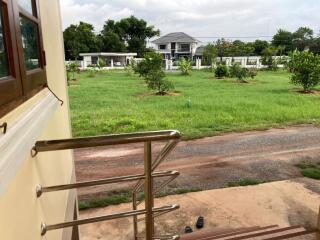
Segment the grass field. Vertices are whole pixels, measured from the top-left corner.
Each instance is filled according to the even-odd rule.
[[[275,72],[264,71],[259,73],[255,80],[247,84],[241,84],[232,79],[217,80],[212,73],[204,71],[194,71],[192,76],[183,76],[177,73],[168,74],[167,78],[173,81],[175,86],[175,92],[169,96],[155,96],[146,87],[143,80],[135,76],[129,76],[123,72],[114,72],[100,73],[94,78],[88,77],[88,73],[81,73],[78,77],[78,81],[72,84],[69,89],[70,100],[71,104],[72,122],[74,136],[84,136],[154,130],[177,129],[181,131],[186,139],[217,135],[225,132],[249,130],[306,123],[320,123],[320,95],[312,94],[302,94],[297,92],[298,88],[289,83],[289,74],[283,71]]]

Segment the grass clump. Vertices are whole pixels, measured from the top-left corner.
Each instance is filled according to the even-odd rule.
[[[232,187],[245,186],[258,185],[264,183],[264,181],[262,181],[250,178],[241,178],[243,179],[239,179],[239,180],[234,182],[230,182],[228,183],[228,187]]]
[[[303,162],[296,165],[300,170],[301,174],[305,177],[313,179],[320,180],[320,163],[314,164],[316,163],[305,162]]]

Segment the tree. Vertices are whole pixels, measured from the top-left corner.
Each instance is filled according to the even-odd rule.
[[[254,52],[255,55],[260,56],[261,56],[263,51],[267,48],[269,47],[269,43],[267,41],[259,40],[255,40],[255,42],[253,42]]]
[[[205,59],[211,66],[212,71],[216,62],[216,59],[218,55],[218,51],[214,44],[209,43],[209,44],[205,46],[203,54],[204,61]]]
[[[192,71],[192,63],[189,59],[183,58],[182,57],[179,61],[178,66],[179,64],[179,69],[183,75],[191,75]]]
[[[230,56],[250,56],[254,52],[254,48],[251,44],[247,43],[245,43],[239,40],[235,40],[230,47],[229,52],[228,52]]]
[[[272,41],[272,45],[276,46],[274,47],[283,46],[284,48],[284,49],[283,53],[287,55],[287,54],[293,50],[293,35],[291,32],[281,29],[279,29],[277,33],[278,34],[275,34]]]
[[[307,49],[311,44],[313,37],[314,32],[313,31],[312,29],[305,27],[300,27],[297,31],[292,34],[293,38],[293,48],[299,50],[299,51],[303,51]]]
[[[310,45],[309,50],[315,54],[320,54],[320,37],[316,37],[318,38],[314,38],[311,42]]]
[[[118,29],[114,20],[108,20],[103,27],[103,29],[100,34],[99,38],[102,44],[101,51],[104,52],[125,52],[127,51],[125,43],[121,38],[119,34],[118,33]]]
[[[302,86],[304,90],[305,93],[309,92],[316,86],[320,83],[320,56],[307,51],[300,52],[296,51],[292,55],[289,63],[293,74],[291,78],[291,81],[293,84]]]
[[[277,62],[274,58],[275,55],[276,57],[278,50],[279,49],[273,46],[271,46],[262,51],[262,64],[268,66],[268,69],[271,70],[277,70]]]
[[[147,53],[145,57],[142,61],[138,63],[135,69],[136,72],[140,74],[145,80],[147,84],[148,88],[153,89],[158,91],[157,94],[161,95],[165,95],[169,90],[174,88],[173,84],[169,81],[165,79],[165,74],[162,66],[163,62],[162,55],[152,52],[151,53]]]
[[[229,56],[230,50],[230,46],[231,48],[232,44],[231,42],[226,40],[223,37],[222,39],[218,39],[215,44],[216,50],[217,48],[217,54],[219,58],[220,56],[221,62],[223,57]]]
[[[147,50],[146,43],[147,39],[149,39],[160,34],[160,30],[156,30],[154,26],[149,26],[145,20],[141,19],[131,16],[132,17],[121,19],[120,21],[116,22],[112,20],[108,20],[105,24],[101,33],[101,37],[103,44],[103,49],[110,49],[110,51],[128,51],[138,53],[138,57],[142,57]]]
[[[79,55],[79,53],[84,52],[96,52],[100,50],[101,46],[101,44],[94,32],[94,27],[90,24],[84,22],[80,22],[78,26],[73,24],[68,27],[64,32],[63,34],[64,38],[65,50],[66,58],[69,59],[74,59],[72,60],[78,59]]]

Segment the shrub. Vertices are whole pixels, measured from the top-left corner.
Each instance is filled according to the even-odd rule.
[[[93,69],[89,69],[88,72],[89,72],[88,77],[91,78],[95,78],[97,74],[97,71],[94,67]]]
[[[289,63],[289,65],[293,74],[291,78],[291,81],[293,84],[302,86],[304,90],[304,92],[310,92],[313,87],[317,86],[320,82],[320,56],[319,56],[307,51],[303,51],[305,52],[295,52]]]
[[[163,62],[163,56],[157,53],[151,52],[146,54],[144,59],[138,63],[136,67],[135,68],[135,72],[141,76],[142,77],[146,77],[150,71],[158,71],[162,70]]]
[[[136,67],[135,68],[135,72],[145,79],[146,82],[149,89],[153,89],[158,91],[157,93],[161,95],[163,95],[170,90],[174,88],[173,83],[165,79],[165,74],[163,70],[163,59],[161,55],[153,52],[146,54],[145,59],[138,63]]]
[[[183,75],[191,75],[192,71],[192,62],[190,60],[183,58],[181,58],[178,65],[179,65],[179,69]]]
[[[258,74],[258,70],[254,68],[250,68],[249,70],[248,68],[248,76],[252,79],[254,79]]]
[[[225,65],[220,64],[216,67],[215,71],[215,75],[217,78],[221,78],[226,77],[229,75],[228,67]]]
[[[268,67],[269,70],[274,70],[275,72],[278,68],[278,61],[273,57],[277,54],[278,50],[277,48],[273,47],[268,47],[262,51],[262,64]]]
[[[103,68],[107,66],[105,60],[104,60],[100,58],[98,64],[98,68]]]
[[[133,60],[131,60],[129,64],[125,67],[125,71],[128,76],[133,76],[135,72],[136,66],[136,62]]]
[[[76,78],[75,74],[80,71],[80,70],[79,66],[77,62],[71,62],[69,63],[68,63],[66,67],[67,73],[67,77],[68,85],[70,85],[70,80],[74,80],[75,82]],[[72,79],[71,77],[72,74]]]
[[[149,89],[157,90],[157,94],[162,95],[164,95],[169,91],[174,88],[173,83],[165,79],[165,74],[163,70],[153,70],[149,72],[148,73],[145,78]]]

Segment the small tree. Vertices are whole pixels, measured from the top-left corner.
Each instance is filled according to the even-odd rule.
[[[278,49],[274,47],[268,47],[262,51],[262,64],[267,66],[269,70],[274,70],[275,72],[278,68],[278,61],[273,57],[277,55]]]
[[[76,78],[75,74],[80,71],[78,63],[74,61],[73,61],[69,63],[66,68],[67,70],[68,81],[70,80],[74,80],[75,82]],[[72,74],[72,79],[70,79],[70,74]]]
[[[215,75],[217,78],[221,78],[226,77],[229,75],[229,71],[227,66],[222,64],[220,64],[216,67],[215,71]]]
[[[101,69],[105,67],[106,67],[106,63],[104,59],[100,58],[98,62],[98,68]]]
[[[139,62],[135,68],[135,72],[139,74],[140,76],[144,78],[147,84],[148,88],[153,89],[158,91],[157,94],[163,95],[171,89],[175,88],[174,87],[172,83],[165,79],[165,74],[163,70],[163,59],[161,55],[153,52],[149,52],[151,53],[146,54],[145,58],[140,62]]]
[[[257,74],[257,73],[256,69],[251,69],[243,68],[237,63],[233,63],[231,67],[230,68],[230,76],[237,79],[240,82],[245,82],[245,79],[250,77],[250,78],[254,79],[254,78]]]
[[[149,71],[145,78],[148,88],[155,90],[157,90],[157,94],[162,95],[164,95],[169,91],[174,88],[173,83],[165,79],[165,75],[164,71],[160,70],[161,71],[155,70]]]
[[[203,56],[204,60],[205,60],[209,63],[211,67],[211,71],[213,72],[214,71],[214,67],[216,63],[216,59],[218,55],[218,50],[215,46],[214,44],[209,43],[204,49]]]
[[[191,75],[192,71],[192,63],[189,59],[183,58],[181,58],[178,65],[179,65],[179,69],[183,75]]]
[[[294,57],[290,60],[289,64],[291,68],[293,74],[291,78],[291,81],[293,84],[302,86],[304,90],[304,92],[309,92],[316,86],[320,83],[320,57],[319,55],[315,55],[312,53],[308,51],[303,51],[305,52],[296,52],[294,53]]]

